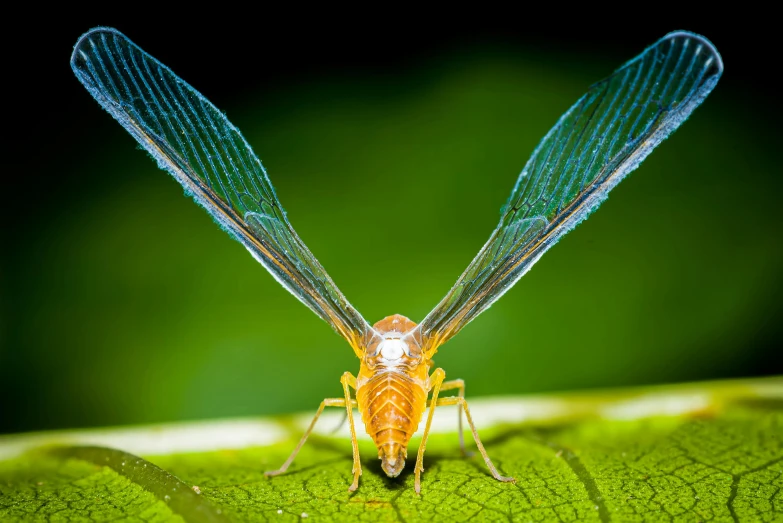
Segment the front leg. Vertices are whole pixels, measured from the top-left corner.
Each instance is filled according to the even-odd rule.
[[[443,383],[445,376],[445,371],[438,367],[429,378],[430,386],[432,393],[432,398],[421,442],[418,451],[416,463],[414,471],[415,475],[415,479],[414,486],[416,494],[420,494],[421,488],[421,472],[424,470],[423,465],[423,456],[434,413],[435,407],[438,403],[438,395]]]
[[[353,454],[353,466],[352,471],[354,476],[353,481],[349,489],[350,492],[355,491],[358,487],[359,476],[361,476],[362,472],[360,461],[358,442],[355,429],[353,417],[353,408],[357,406],[355,400],[351,400],[349,387],[356,389],[356,378],[349,372],[345,372],[341,378],[344,390],[346,411],[350,429]]]

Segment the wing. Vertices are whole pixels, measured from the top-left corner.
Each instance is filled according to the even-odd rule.
[[[522,171],[506,204],[502,209],[500,222],[484,246],[445,297],[420,324],[418,333],[430,353],[491,305],[519,280],[545,252],[600,205],[610,190],[630,172],[664,139],[682,123],[715,86],[723,70],[722,60],[714,46],[701,36],[685,32],[673,32],[661,39],[606,79],[592,86],[561,118],[540,143]]]
[[[349,341],[359,355],[359,340],[371,331],[371,327],[349,303],[291,226],[261,163],[241,134],[218,109],[168,68],[146,53],[116,30],[109,28],[95,28],[81,37],[73,51],[71,65],[77,77],[90,93],[154,158],[160,167],[168,171],[218,223],[245,247],[284,287]]]

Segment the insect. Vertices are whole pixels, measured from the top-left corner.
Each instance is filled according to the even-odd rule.
[[[310,425],[289,458],[279,469],[266,473],[271,476],[287,471],[325,407],[345,408],[351,432],[354,478],[348,490],[356,490],[362,473],[353,414],[358,408],[367,432],[377,446],[383,470],[390,478],[399,475],[405,464],[409,441],[427,412],[424,429],[415,464],[415,492],[420,493],[423,458],[434,411],[438,406],[458,405],[461,450],[466,451],[461,429],[463,411],[477,446],[492,476],[501,482],[515,481],[498,473],[481,442],[464,396],[463,380],[447,380],[444,369],[431,370],[436,351],[513,286],[546,251],[601,204],[608,192],[689,116],[715,86],[724,68],[716,48],[702,36],[682,31],[670,33],[603,80],[593,85],[559,120],[539,144],[519,176],[492,235],[448,293],[419,324],[397,314],[370,325],[348,301],[295,232],[262,165],[238,130],[202,95],[115,29],[98,27],[81,36],[74,48],[71,67],[87,90],[220,225],[252,254],[283,286],[349,342],[361,364],[357,377],[346,371],[341,380],[344,397],[324,399]],[[445,391],[456,391],[456,395],[442,396]]]

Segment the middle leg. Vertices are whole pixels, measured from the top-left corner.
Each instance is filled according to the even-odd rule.
[[[356,400],[351,399],[349,387],[356,388],[356,378],[349,372],[345,372],[341,378],[341,382],[344,390],[344,398],[328,398],[322,401],[312,421],[292,453],[279,469],[268,471],[263,474],[266,476],[276,476],[285,473],[297,455],[309,436],[325,407],[344,407],[350,424],[351,437],[353,456],[353,466],[352,470],[354,477],[351,485],[348,491],[355,491],[358,487],[358,479],[362,472],[359,457],[358,445],[353,418],[353,409],[357,407]]]
[[[278,469],[267,471],[263,474],[268,477],[275,476],[285,473],[299,452],[313,430],[317,422],[325,407],[346,407],[346,400],[343,398],[327,398],[322,401],[316,413],[309,426],[301,438],[299,442],[282,466]],[[356,407],[356,401],[350,400],[347,408]]]

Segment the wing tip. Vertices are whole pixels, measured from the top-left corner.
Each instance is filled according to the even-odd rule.
[[[80,53],[83,53],[85,48],[89,43],[93,37],[102,34],[109,34],[125,38],[124,34],[114,28],[105,26],[99,26],[91,29],[79,37],[73,48],[70,61],[72,69],[76,70],[79,66],[79,62],[81,58]]]
[[[694,40],[705,46],[709,54],[713,57],[715,72],[713,75],[721,76],[724,68],[722,57],[714,44],[705,36],[686,30],[677,30],[669,33],[662,38],[658,43],[668,40],[683,38]]]

